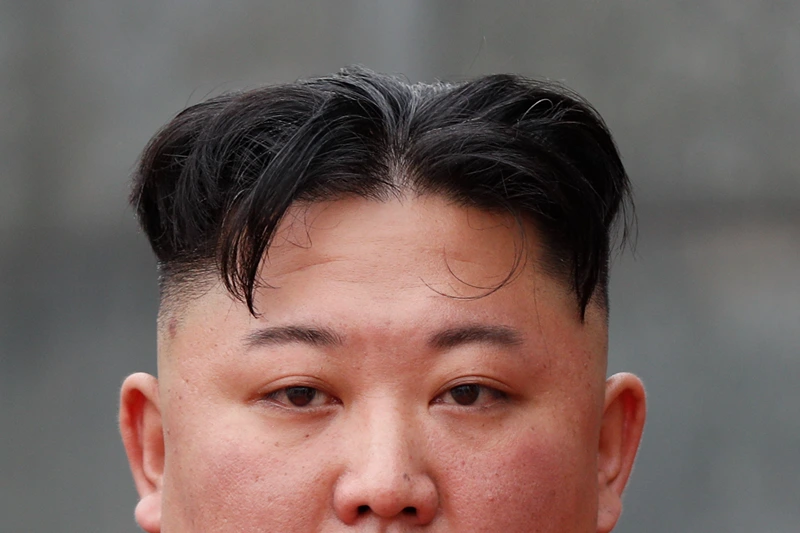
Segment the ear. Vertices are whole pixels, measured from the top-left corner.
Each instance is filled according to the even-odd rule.
[[[622,494],[631,473],[643,430],[646,411],[645,391],[642,383],[636,376],[622,372],[611,377],[606,381],[605,403],[600,434],[598,457],[599,502],[597,533],[607,533],[613,529],[622,511]]]
[[[120,429],[124,445],[140,499],[135,512],[136,522],[148,533],[159,533],[161,529],[161,495],[164,464],[164,442],[157,379],[149,374],[137,373],[128,377],[122,385],[120,409]]]

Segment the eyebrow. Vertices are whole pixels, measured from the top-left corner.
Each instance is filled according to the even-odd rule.
[[[279,345],[295,343],[307,344],[320,347],[339,346],[343,344],[343,338],[332,330],[327,328],[301,325],[287,325],[285,326],[267,327],[248,334],[245,338],[245,344],[250,348],[268,345]]]
[[[523,337],[519,331],[511,327],[499,325],[469,325],[449,328],[435,333],[428,339],[428,346],[440,350],[451,349],[465,344],[480,343],[493,344],[503,346],[514,346],[523,343]],[[329,328],[301,325],[286,325],[282,326],[267,327],[250,333],[245,337],[245,343],[248,348],[270,345],[281,345],[295,343],[305,344],[320,347],[340,346],[344,344],[344,338]]]
[[[523,343],[523,337],[519,331],[510,327],[498,325],[471,325],[451,328],[435,333],[429,340],[429,345],[439,350],[453,348],[461,345],[475,343],[482,343],[493,344],[503,346],[514,346]]]

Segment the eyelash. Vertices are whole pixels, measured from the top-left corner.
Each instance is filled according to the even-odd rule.
[[[298,385],[281,388],[266,395],[265,398],[283,407],[291,409],[311,410],[340,402],[335,398],[315,387]],[[309,404],[311,404],[320,397],[329,399],[320,405],[293,405],[289,397],[294,395],[301,400],[307,399]],[[278,400],[281,396],[285,397],[287,401]]]
[[[500,401],[504,401],[508,399],[508,395],[504,392],[496,388],[478,383],[470,382],[460,383],[449,388],[435,398],[433,403],[450,405],[476,409],[488,407],[494,403]],[[474,395],[474,399],[469,403],[460,403],[456,396],[460,397],[469,401]],[[454,401],[447,401],[449,399]]]

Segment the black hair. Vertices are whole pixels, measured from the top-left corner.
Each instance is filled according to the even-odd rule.
[[[131,203],[159,261],[162,288],[215,271],[232,295],[246,303],[253,315],[259,268],[279,222],[291,205],[356,195],[381,200],[405,192],[441,195],[466,206],[510,213],[533,224],[543,241],[548,271],[557,274],[574,293],[582,319],[593,296],[607,310],[608,262],[615,221],[630,203],[630,184],[614,142],[601,117],[587,101],[559,84],[511,75],[491,75],[456,84],[412,84],[398,77],[379,74],[353,66],[334,75],[221,95],[185,109],[153,137],[142,155],[134,176]],[[623,220],[623,239],[628,221]]]

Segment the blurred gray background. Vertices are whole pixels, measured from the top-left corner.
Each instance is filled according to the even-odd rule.
[[[618,532],[800,532],[800,73],[800,3],[796,1],[703,0],[692,2],[627,2],[623,0],[495,2],[363,0],[281,2],[189,0],[171,2],[14,0],[0,2],[0,532],[136,532],[132,511],[137,500],[116,428],[117,390],[124,376],[137,370],[155,371],[155,264],[126,204],[129,173],[148,138],[180,108],[222,91],[329,73],[356,62],[377,70],[406,74],[411,80],[460,79],[484,73],[510,71],[562,80],[596,104],[614,132],[635,185],[639,218],[638,249],[618,257],[613,271],[611,371],[630,370],[642,375],[649,389],[649,420]]]

